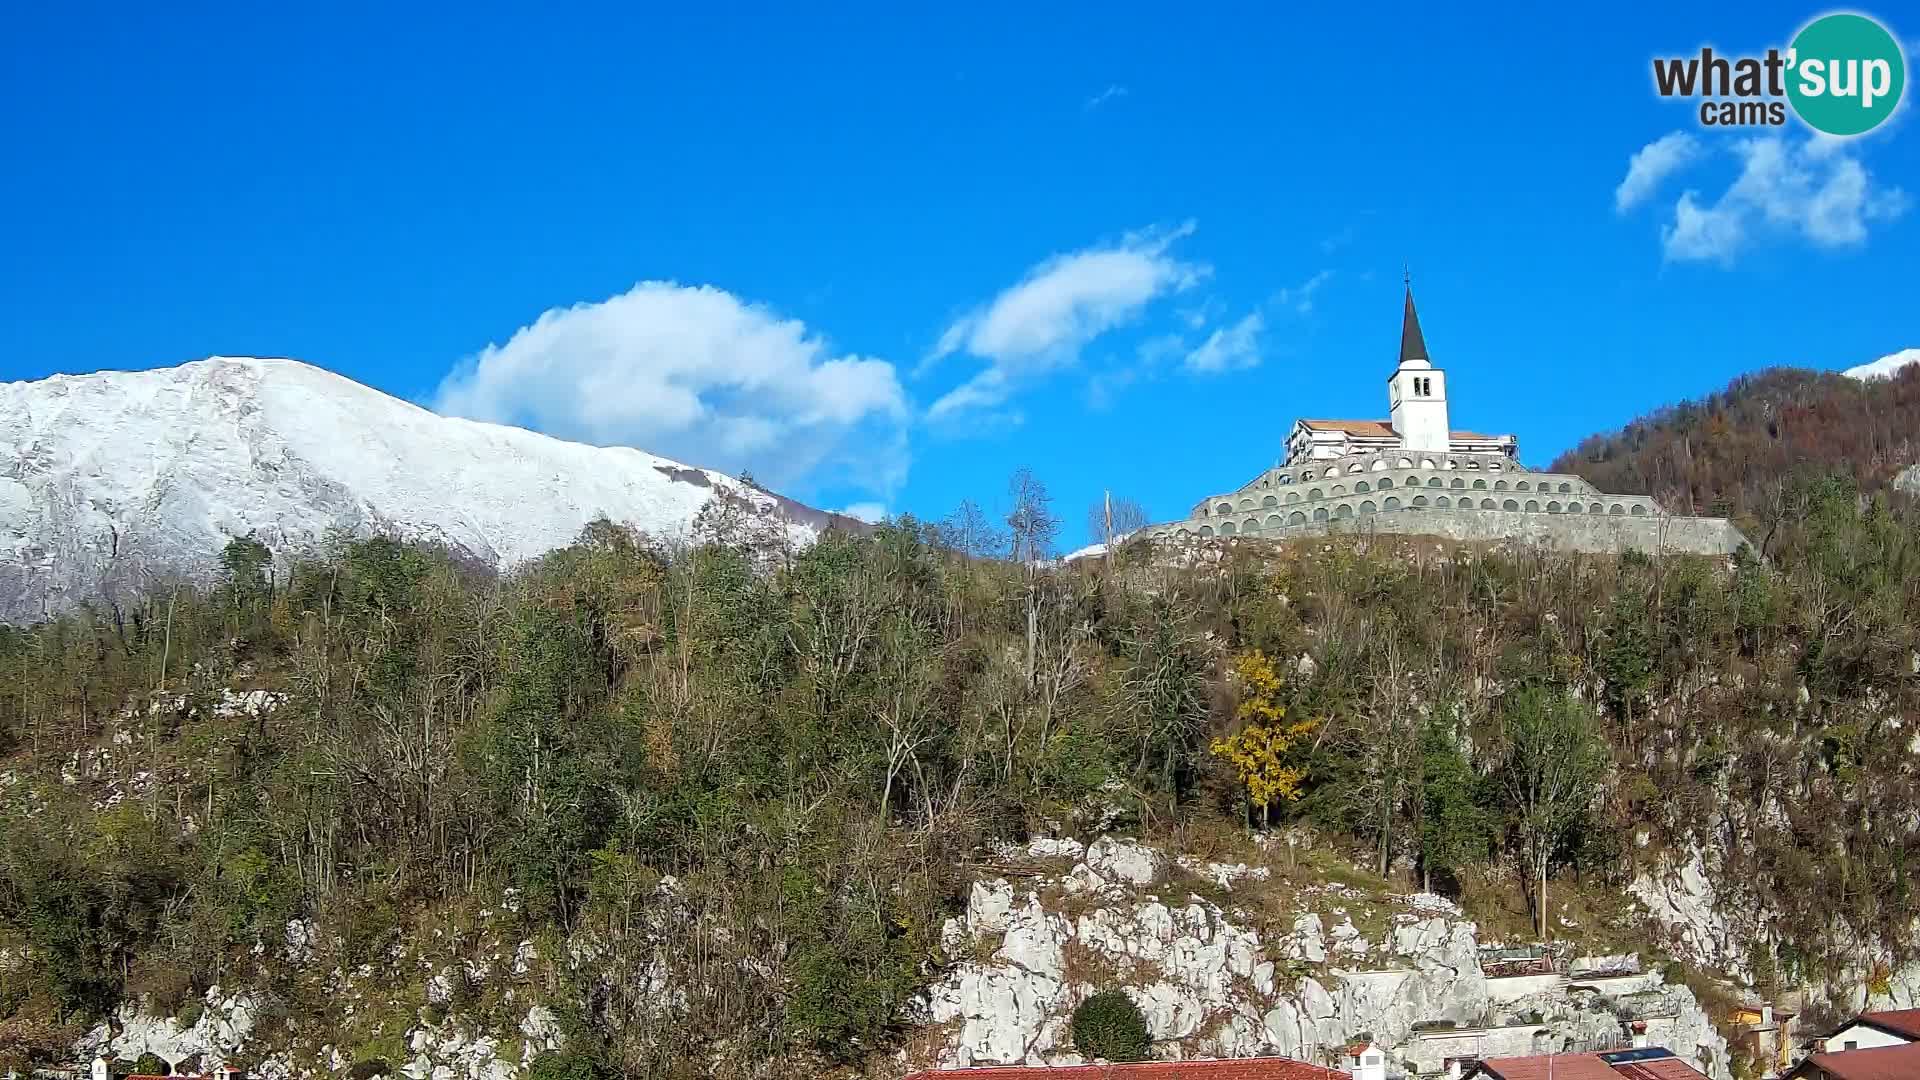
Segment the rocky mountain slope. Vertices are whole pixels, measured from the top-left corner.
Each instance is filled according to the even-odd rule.
[[[383,534],[442,543],[487,563],[508,566],[570,542],[588,522],[604,517],[666,539],[681,534],[716,494],[732,495],[803,543],[828,523],[830,516],[716,473],[625,447],[591,447],[515,428],[444,417],[321,369],[292,360],[221,357],[145,372],[108,372],[0,385],[0,621],[30,620],[103,592],[122,594],[162,574],[205,571],[229,539],[253,534],[279,555],[312,549],[331,533]]]

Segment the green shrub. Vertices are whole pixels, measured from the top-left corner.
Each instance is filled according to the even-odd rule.
[[[356,1062],[347,1071],[348,1080],[372,1080],[376,1077],[391,1075],[393,1069],[387,1061],[376,1056]]]
[[[536,1056],[528,1069],[528,1080],[608,1080],[614,1073],[598,1056],[584,1052],[550,1050]]]
[[[169,1063],[152,1052],[145,1052],[137,1059],[134,1066],[134,1070],[137,1074],[152,1076],[163,1076],[171,1074],[171,1067]]]
[[[1107,990],[1093,995],[1081,1002],[1072,1013],[1071,1026],[1074,1048],[1084,1056],[1116,1062],[1140,1061],[1146,1058],[1151,1040],[1144,1014],[1123,991]]]

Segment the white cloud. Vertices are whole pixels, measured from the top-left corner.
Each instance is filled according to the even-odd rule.
[[[1312,313],[1315,294],[1333,275],[1332,270],[1321,270],[1297,287],[1282,288],[1275,296],[1275,303],[1283,307],[1290,308],[1297,314],[1304,316]]]
[[[556,436],[603,445],[624,445],[728,472],[748,471],[775,488],[825,479],[889,493],[905,479],[907,403],[892,365],[883,360],[838,354],[804,325],[717,289],[649,280],[609,300],[549,310],[502,345],[492,345],[459,364],[441,383],[433,406],[443,413],[527,426]]]
[[[890,516],[885,505],[877,502],[856,502],[834,512],[869,524],[879,524],[885,522]]]
[[[1089,111],[1096,109],[1109,102],[1126,96],[1129,92],[1126,87],[1118,84],[1110,84],[1101,92],[1086,100],[1083,107]]]
[[[1630,158],[1627,174],[1615,190],[1616,212],[1624,213],[1653,195],[1666,178],[1697,159],[1700,151],[1699,141],[1688,132],[1674,131],[1648,144]]]
[[[1180,321],[1186,324],[1190,329],[1199,330],[1205,326],[1225,309],[1225,304],[1216,297],[1207,296],[1198,303],[1177,308],[1176,313]]]
[[[1705,207],[1699,203],[1696,192],[1686,191],[1676,203],[1674,221],[1662,229],[1664,256],[1673,261],[1728,259],[1743,243],[1745,229],[1742,210],[1737,207],[1720,204]]]
[[[1668,261],[1716,261],[1726,265],[1755,240],[1766,235],[1797,236],[1819,248],[1836,249],[1861,245],[1868,237],[1868,224],[1898,217],[1910,204],[1901,188],[1876,184],[1858,157],[1857,147],[1836,139],[1813,137],[1795,141],[1782,134],[1739,139],[1730,149],[1741,162],[1741,172],[1725,192],[1708,204],[1694,190],[1685,191],[1676,202],[1673,221],[1661,229],[1663,252]]]
[[[1004,372],[997,368],[988,368],[938,399],[929,410],[929,418],[937,420],[943,417],[974,411],[990,410],[1005,402],[1011,396],[1012,388]]]
[[[1258,338],[1264,327],[1264,319],[1255,311],[1229,327],[1217,329],[1204,341],[1186,355],[1182,364],[1188,371],[1203,374],[1215,374],[1255,367],[1259,363]]]
[[[928,363],[962,352],[988,362],[988,366],[971,380],[937,400],[929,410],[929,418],[939,419],[1005,402],[1022,379],[1076,363],[1082,347],[1103,333],[1135,321],[1153,300],[1191,287],[1210,273],[1207,266],[1180,261],[1169,253],[1170,245],[1194,231],[1190,222],[1172,231],[1131,234],[1117,244],[1056,256],[1041,263],[991,301],[955,321],[943,333]]]

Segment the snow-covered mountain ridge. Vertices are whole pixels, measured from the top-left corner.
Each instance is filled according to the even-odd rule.
[[[506,426],[445,417],[316,367],[293,360],[217,357],[153,371],[100,373],[0,384],[0,621],[25,622],[108,590],[125,593],[157,573],[206,571],[230,538],[252,534],[282,556],[311,549],[337,531],[438,541],[495,565],[510,566],[575,540],[584,525],[602,516],[668,540],[685,535],[696,514],[719,492],[736,495],[803,544],[835,518],[716,473],[626,447],[593,447]]]
[[[1846,369],[1842,374],[1857,379],[1885,378],[1893,376],[1906,367],[1920,362],[1920,348],[1907,348],[1888,355],[1871,362]]]

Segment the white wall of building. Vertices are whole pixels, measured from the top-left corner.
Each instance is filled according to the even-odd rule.
[[[1828,1052],[1837,1052],[1849,1049],[1866,1049],[1907,1044],[1910,1040],[1861,1023],[1856,1023],[1826,1040]],[[1849,1041],[1858,1045],[1848,1046]]]

